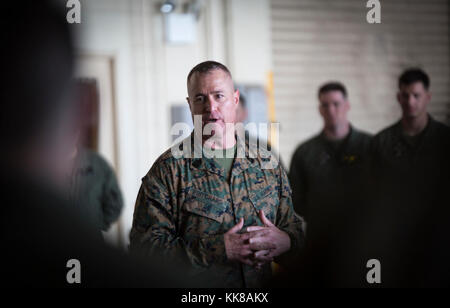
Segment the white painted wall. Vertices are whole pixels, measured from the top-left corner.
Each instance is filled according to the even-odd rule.
[[[228,59],[230,69],[236,82],[255,85],[266,85],[267,81],[267,75],[272,69],[272,64],[271,29],[270,0],[226,0],[227,7],[228,51],[229,58]]]

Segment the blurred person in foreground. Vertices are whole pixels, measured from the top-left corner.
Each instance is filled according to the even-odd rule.
[[[136,203],[131,237],[131,249],[150,256],[156,253],[164,255],[171,265],[186,261],[192,268],[192,278],[206,273],[212,276],[207,286],[236,287],[260,287],[272,277],[270,262],[274,259],[284,264],[303,246],[302,222],[292,208],[291,191],[286,174],[275,158],[259,149],[256,154],[242,139],[245,133],[238,134],[235,129],[236,112],[239,102],[239,91],[235,90],[230,72],[222,63],[207,61],[196,65],[187,76],[188,102],[195,123],[200,119],[200,125],[195,125],[192,135],[160,156],[144,178]],[[182,155],[178,155],[177,150],[183,151]]]
[[[74,109],[71,97],[71,78],[73,67],[73,54],[69,30],[63,8],[50,1],[7,2],[3,8],[8,13],[1,21],[2,43],[2,66],[5,70],[2,81],[1,99],[2,103],[1,134],[2,145],[1,158],[1,186],[3,190],[1,197],[1,238],[3,246],[1,257],[1,279],[11,287],[52,287],[71,286],[65,278],[69,271],[68,260],[77,259],[81,265],[81,286],[169,286],[174,283],[182,284],[171,272],[144,266],[137,260],[132,261],[125,255],[102,245],[97,232],[83,217],[66,202],[67,175],[72,166],[70,160],[71,142],[77,129],[73,117]]]

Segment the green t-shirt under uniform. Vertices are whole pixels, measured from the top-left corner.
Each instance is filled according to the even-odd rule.
[[[223,149],[222,158],[215,157],[214,160],[224,169],[227,180],[228,181],[229,181],[234,160],[236,152],[236,144],[233,148],[225,149]]]

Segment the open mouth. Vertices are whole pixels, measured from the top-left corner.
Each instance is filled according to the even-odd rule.
[[[207,119],[203,122],[206,123],[215,123],[219,121],[218,119]]]

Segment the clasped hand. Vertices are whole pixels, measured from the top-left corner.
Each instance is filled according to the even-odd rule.
[[[242,219],[224,235],[225,248],[228,259],[234,261],[238,261],[258,269],[262,267],[264,264],[272,262],[274,257],[277,257],[290,249],[290,238],[287,233],[284,232],[279,229],[269,220],[265,216],[264,212],[260,209],[259,214],[259,218],[265,226],[255,226],[247,227],[244,233],[237,233],[243,229],[244,221],[243,217]]]

